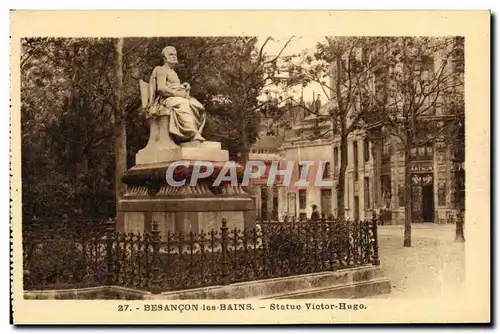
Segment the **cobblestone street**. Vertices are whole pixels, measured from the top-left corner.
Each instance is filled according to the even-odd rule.
[[[464,280],[465,266],[465,244],[455,243],[455,225],[413,224],[412,229],[412,248],[403,247],[404,226],[400,225],[386,226],[379,227],[379,250],[382,268],[391,281],[392,291],[390,295],[379,295],[371,298],[406,298],[410,297],[425,298],[433,297],[442,293],[453,293],[460,289],[460,283]],[[468,237],[465,230],[465,237]]]

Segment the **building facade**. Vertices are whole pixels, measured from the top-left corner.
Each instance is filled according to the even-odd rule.
[[[451,222],[450,217],[455,215],[456,211],[454,194],[455,188],[455,167],[453,163],[453,148],[443,142],[435,142],[428,145],[411,149],[410,169],[412,212],[412,223],[437,223],[442,224]],[[388,208],[384,220],[390,224],[403,224],[405,216],[405,165],[404,150],[398,139],[391,138],[387,136],[373,140],[374,144],[373,152],[374,160],[374,198],[375,206]]]
[[[294,119],[280,149],[280,155],[284,161],[292,161],[296,163],[290,186],[279,186],[279,210],[282,216],[291,216],[299,218],[310,218],[312,211],[312,205],[316,205],[320,213],[326,216],[336,216],[337,208],[337,188],[340,165],[340,139],[332,129],[332,123],[326,112],[328,106],[315,105],[321,111],[317,114],[311,114],[301,111],[300,106],[294,110],[295,115],[300,115]],[[352,131],[348,137],[347,154],[347,167],[346,171],[344,201],[346,217],[353,219],[367,219],[371,217],[373,209],[373,181],[374,161],[372,157],[372,147],[363,130]],[[309,168],[308,178],[309,184],[305,186],[294,186],[300,175],[300,161],[307,161],[318,162],[313,166]],[[319,185],[314,182],[318,173],[322,175],[322,180],[331,182],[331,185]],[[321,138],[317,139],[317,134],[329,133]],[[320,162],[323,169],[318,172]],[[309,110],[314,106],[310,105],[306,108]]]
[[[351,102],[353,111],[362,113],[362,126],[349,133],[347,141],[347,161],[344,192],[344,208],[346,218],[363,220],[371,218],[374,211],[381,212],[385,224],[403,224],[405,217],[405,203],[412,202],[411,218],[413,222],[448,223],[453,221],[449,218],[456,215],[456,181],[454,157],[456,150],[450,143],[445,132],[429,141],[417,139],[426,144],[412,145],[409,160],[405,160],[405,151],[400,139],[384,130],[384,124],[376,116],[376,111],[364,105],[364,98],[361,94]],[[293,216],[299,218],[310,218],[312,205],[316,205],[321,214],[335,216],[337,211],[337,188],[340,165],[340,141],[337,124],[332,123],[331,112],[337,106],[331,97],[323,106],[318,100],[307,105],[303,102],[298,106],[289,109],[288,124],[279,146],[273,147],[273,156],[266,161],[295,162],[291,185],[274,185],[272,189],[260,190],[260,212],[271,211],[273,217]],[[424,58],[418,65],[421,83],[432,79],[441,71],[453,71],[459,61],[443,62],[442,57],[446,50],[442,50]],[[357,50],[349,55],[356,59],[342,58],[338,63],[332,62],[330,69],[330,87],[334,87],[341,80],[346,80],[346,75],[337,76],[337,70],[348,68],[352,63],[363,64],[378,56],[364,50]],[[371,68],[365,77],[370,90],[376,94],[370,99],[378,99],[384,95],[390,71],[399,71],[398,67],[387,69],[384,65]],[[294,186],[301,173],[300,161],[320,161],[324,167],[322,180],[331,181],[331,185],[318,185],[313,182],[317,171],[317,165],[309,169],[308,185]],[[441,122],[448,117],[444,106],[450,103],[441,98],[433,101],[425,100],[421,107],[426,113],[423,122],[428,115],[430,122]],[[405,167],[408,163],[411,182],[411,198],[406,199]],[[418,135],[423,137],[430,134],[419,130]],[[356,118],[348,114],[347,119],[348,128],[350,120]]]
[[[450,99],[463,100],[463,69],[459,69],[461,61],[454,56],[450,58],[451,50],[461,40],[456,40],[444,48],[419,59],[414,68],[406,71],[408,77],[413,77],[429,87],[438,86],[438,78],[454,87],[445,94],[437,95],[430,90],[416,96],[422,99],[417,111],[418,115],[409,119],[419,125],[416,134],[411,146],[409,160],[405,160],[405,149],[400,139],[385,130],[381,115],[369,115],[366,128],[368,137],[372,143],[374,160],[374,200],[376,206],[387,208],[385,221],[392,224],[403,224],[405,219],[405,204],[408,199],[412,203],[411,220],[415,223],[436,223],[440,224],[454,222],[450,218],[456,215],[456,181],[454,157],[456,149],[452,143],[455,136],[453,125],[449,120],[459,117],[460,113],[450,109],[454,104]],[[403,68],[379,67],[373,74],[373,90],[379,100],[387,101],[388,88],[391,84],[387,78],[391,73],[403,73]],[[411,198],[406,199],[405,164],[409,164],[411,191]],[[423,126],[427,122],[431,124],[452,124],[447,126],[433,128],[435,133]],[[394,113],[393,119],[405,116]],[[398,110],[403,110],[404,106],[400,105]],[[415,90],[421,86],[415,85]]]
[[[272,164],[281,162],[282,158],[279,154],[279,148],[283,142],[285,129],[281,126],[280,122],[276,122],[274,115],[263,113],[263,117],[261,121],[259,135],[257,140],[250,149],[248,161],[259,161],[265,163],[265,172],[258,178],[249,180],[249,186],[247,190],[254,200],[256,215],[260,220],[280,220],[279,211],[278,185],[275,183],[271,185],[267,184],[269,172]]]
[[[262,136],[250,150],[249,161],[260,161],[265,163],[265,173],[260,178],[250,180],[250,184],[249,191],[254,199],[256,215],[259,219],[266,220],[279,220],[279,208],[278,187],[276,184],[270,185],[267,184],[268,174],[273,162],[280,162],[282,157],[278,154],[279,138],[272,136]]]

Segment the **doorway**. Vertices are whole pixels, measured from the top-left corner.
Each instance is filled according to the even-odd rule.
[[[434,220],[434,203],[433,184],[427,184],[422,186],[422,218],[423,222],[433,222]]]
[[[326,215],[327,217],[332,214],[332,193],[331,189],[321,189],[321,213]]]
[[[434,222],[434,195],[433,174],[413,174],[411,178],[412,180],[412,218],[413,222],[418,222],[423,223]]]

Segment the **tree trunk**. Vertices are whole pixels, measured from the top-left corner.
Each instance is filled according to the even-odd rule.
[[[345,218],[345,203],[344,199],[345,191],[345,186],[347,163],[347,154],[348,146],[347,135],[341,134],[340,151],[340,166],[337,187],[337,218],[341,219]]]
[[[119,38],[116,43],[115,47],[116,55],[116,73],[115,71],[117,85],[115,94],[116,94],[115,101],[116,107],[114,117],[115,154],[115,191],[116,207],[118,211],[118,204],[121,199],[124,192],[124,186],[121,181],[121,177],[126,170],[126,122],[122,108],[123,84],[123,38]]]
[[[404,247],[411,247],[411,237],[412,209],[413,205],[412,200],[412,190],[410,168],[410,157],[411,151],[409,145],[405,145],[405,156],[404,169],[405,191],[405,212],[404,235]]]
[[[375,210],[381,207],[381,203],[380,199],[381,189],[380,191],[381,185],[380,186],[381,178],[381,168],[382,148],[380,143],[380,139],[372,139],[372,157],[374,166],[373,187],[372,194],[373,192],[373,209]]]
[[[242,126],[240,132],[241,152],[241,163],[246,163],[249,159],[249,153],[250,149],[249,146],[247,130],[247,123],[245,117],[241,117],[242,122]]]
[[[338,108],[338,115],[333,115],[333,125],[339,116],[340,134],[341,139],[340,146],[340,153],[341,157],[339,174],[337,186],[337,218],[341,219],[345,219],[345,205],[344,201],[345,187],[345,174],[347,166],[347,152],[348,148],[347,133],[347,112],[344,110],[342,100],[342,77],[343,73],[341,63],[342,65],[342,54],[337,52],[335,57],[336,61],[336,69],[335,92],[335,96],[337,100]]]

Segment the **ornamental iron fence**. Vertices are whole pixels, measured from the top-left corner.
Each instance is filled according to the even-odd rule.
[[[23,230],[24,290],[76,288],[104,285],[117,285],[150,291],[154,293],[227,284],[358,267],[365,265],[379,265],[377,230],[377,220],[361,221],[323,220],[317,221],[259,221],[254,229],[229,229],[224,219],[220,229],[206,232],[168,233],[161,239],[158,224],[154,222],[150,233],[140,234],[116,232],[114,220],[99,224],[30,224]]]

